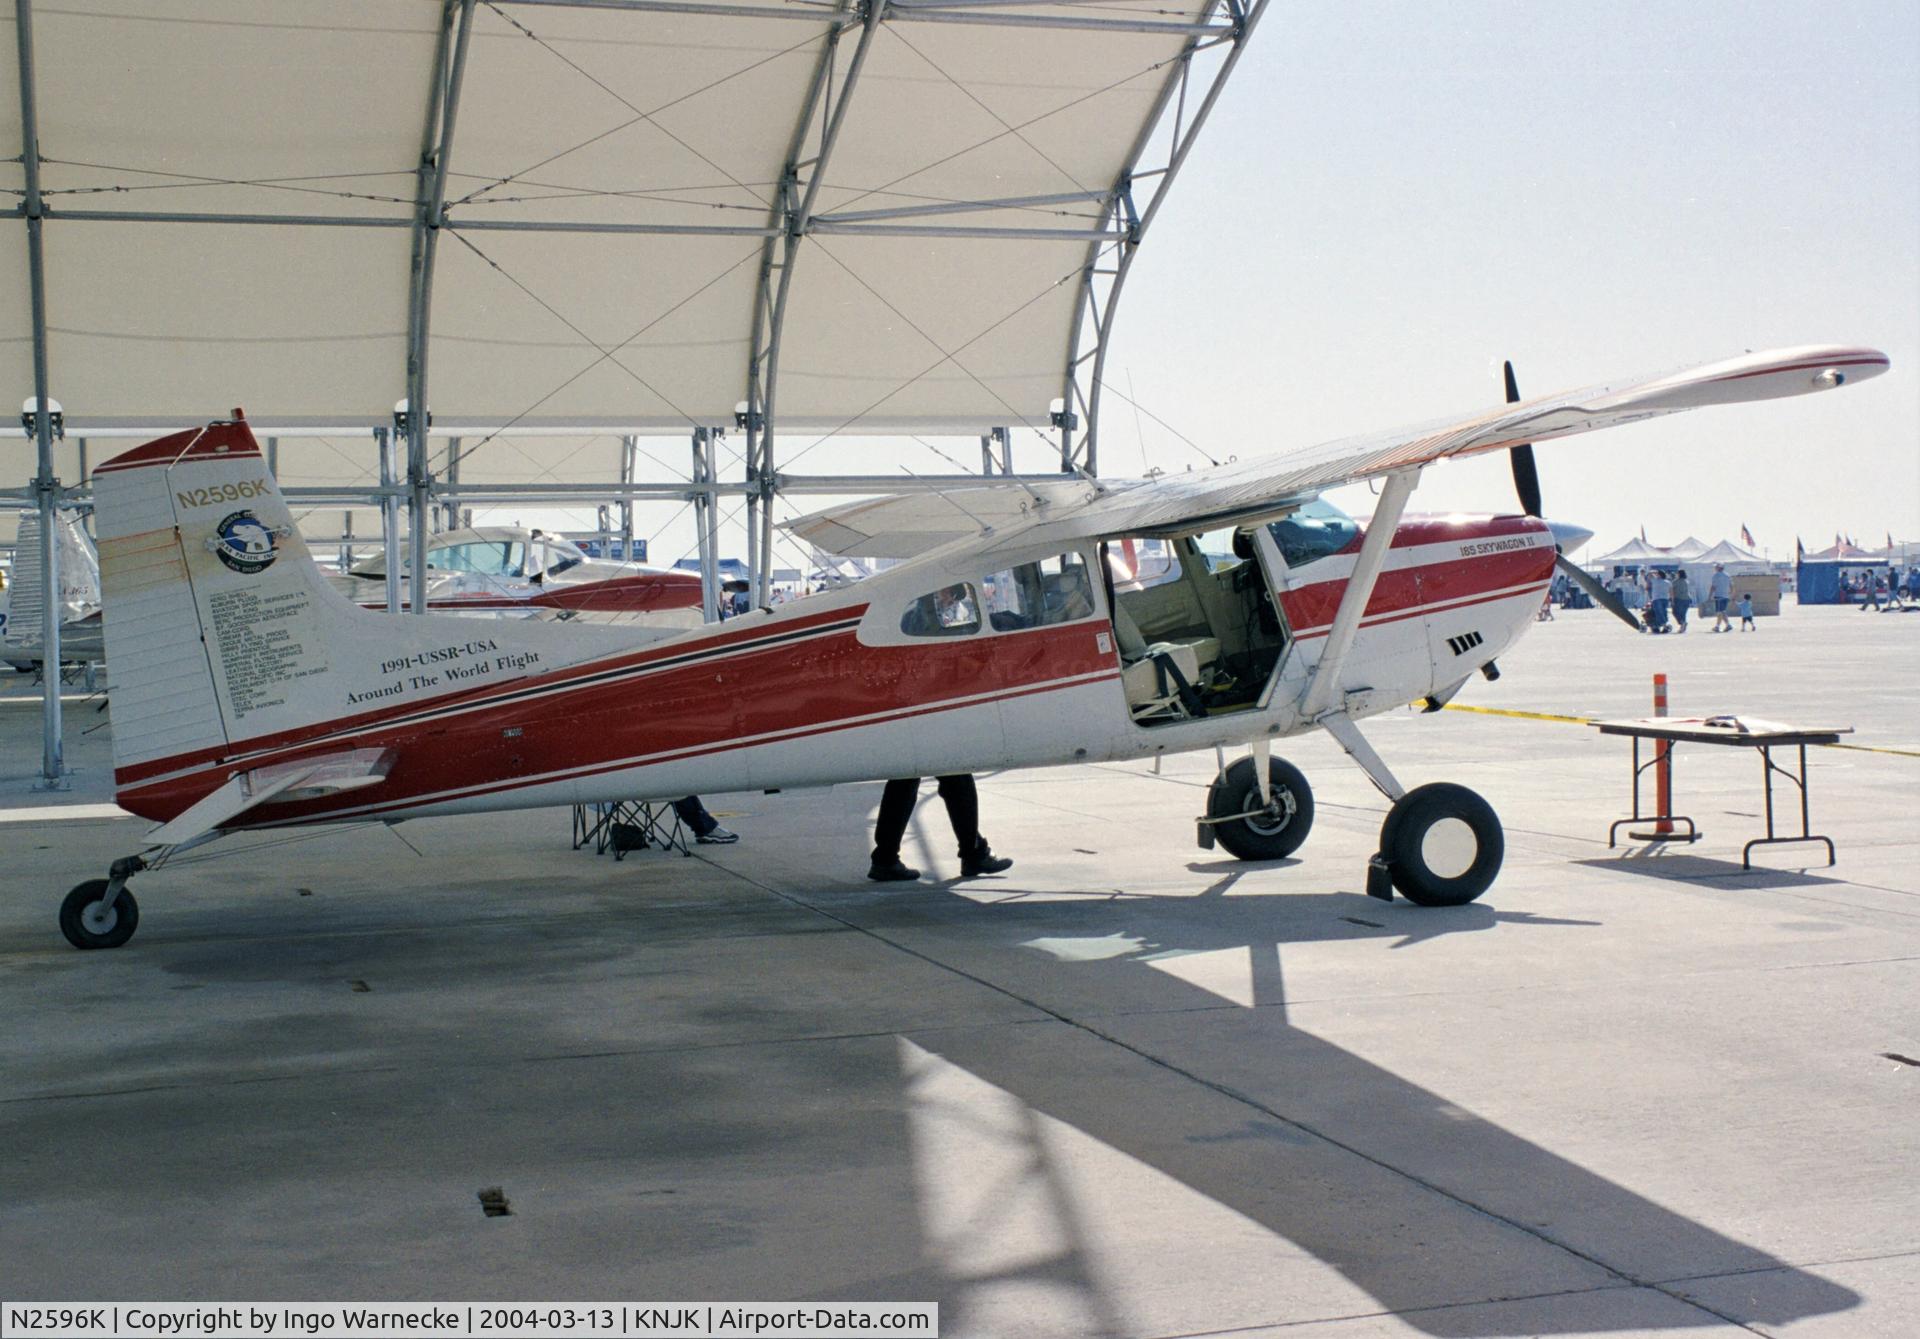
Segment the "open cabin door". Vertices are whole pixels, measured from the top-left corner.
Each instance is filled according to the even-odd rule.
[[[1115,536],[1103,542],[1124,694],[1131,719],[1140,728],[1156,728],[1260,708],[1266,703],[1291,639],[1274,591],[1272,546],[1259,528],[1174,538]]]

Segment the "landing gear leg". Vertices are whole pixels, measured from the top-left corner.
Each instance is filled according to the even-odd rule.
[[[1208,792],[1208,814],[1199,821],[1199,841],[1202,849],[1211,849],[1216,841],[1236,858],[1253,861],[1283,859],[1299,847],[1310,831],[1315,814],[1311,789],[1304,775],[1286,761],[1273,758],[1264,738],[1251,750],[1251,754],[1222,769]]]
[[[1329,717],[1321,723],[1393,804],[1382,827],[1379,851],[1369,860],[1365,889],[1369,896],[1391,901],[1395,890],[1424,906],[1457,906],[1476,900],[1492,883],[1504,859],[1504,834],[1496,814],[1484,799],[1467,788],[1449,783],[1432,783],[1407,792],[1394,777],[1348,717]]]

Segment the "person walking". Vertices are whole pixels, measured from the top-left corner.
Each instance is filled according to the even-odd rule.
[[[1742,594],[1738,607],[1741,618],[1741,626],[1740,631],[1757,630],[1754,620],[1751,593]]]
[[[1668,610],[1671,592],[1671,585],[1664,573],[1658,569],[1654,569],[1649,580],[1649,623],[1653,633],[1667,632]]]
[[[1675,619],[1678,633],[1685,634],[1688,629],[1688,617],[1693,603],[1691,586],[1687,571],[1683,568],[1677,570],[1672,585],[1672,596]]]
[[[875,824],[875,842],[867,878],[881,882],[914,881],[920,877],[920,870],[905,865],[900,857],[900,846],[919,794],[921,778],[896,778],[886,783]],[[972,774],[955,774],[937,777],[938,791],[944,803],[958,844],[962,879],[1003,872],[1014,864],[1010,858],[995,856],[978,830],[978,793]]]
[[[1727,611],[1730,603],[1731,593],[1731,580],[1724,568],[1724,564],[1717,564],[1710,580],[1709,595],[1715,611],[1715,621],[1711,630],[1716,633],[1733,630]]]

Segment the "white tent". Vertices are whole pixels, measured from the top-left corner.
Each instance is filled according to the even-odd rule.
[[[1698,556],[1691,565],[1704,566],[1710,570],[1716,564],[1724,565],[1728,571],[1738,573],[1750,570],[1754,573],[1772,571],[1771,564],[1760,556],[1727,541],[1722,541]]]
[[[1615,566],[1639,566],[1669,559],[1672,555],[1666,550],[1655,547],[1638,538],[1632,538],[1618,548],[1608,553],[1589,558],[1583,565],[1595,569],[1610,569]]]

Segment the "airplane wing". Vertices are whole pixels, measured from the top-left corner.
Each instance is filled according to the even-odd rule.
[[[956,539],[1026,521],[1057,506],[1069,506],[1091,500],[1099,491],[1093,483],[1077,480],[1036,484],[986,483],[979,487],[887,496],[815,512],[782,524],[783,528],[823,552],[840,556],[907,559]]]
[[[1289,510],[1328,489],[1443,460],[1558,438],[1695,408],[1792,396],[1827,390],[1882,374],[1890,365],[1886,353],[1852,346],[1807,346],[1740,356],[1691,369],[1513,403],[1477,416],[1336,441],[1292,453],[1263,457],[1149,481],[1138,480],[1071,485],[1042,505],[1029,502],[999,547],[1044,536],[1062,540],[1117,534],[1171,535],[1240,524]],[[907,543],[940,495],[921,494],[879,499],[803,518],[789,525],[829,552],[866,555],[877,551],[860,547],[834,548],[834,543]],[[893,556],[907,556],[985,527],[959,528],[960,510],[951,506],[936,539]],[[949,494],[973,510],[985,505],[975,495],[1008,496],[1009,489],[978,489]]]

